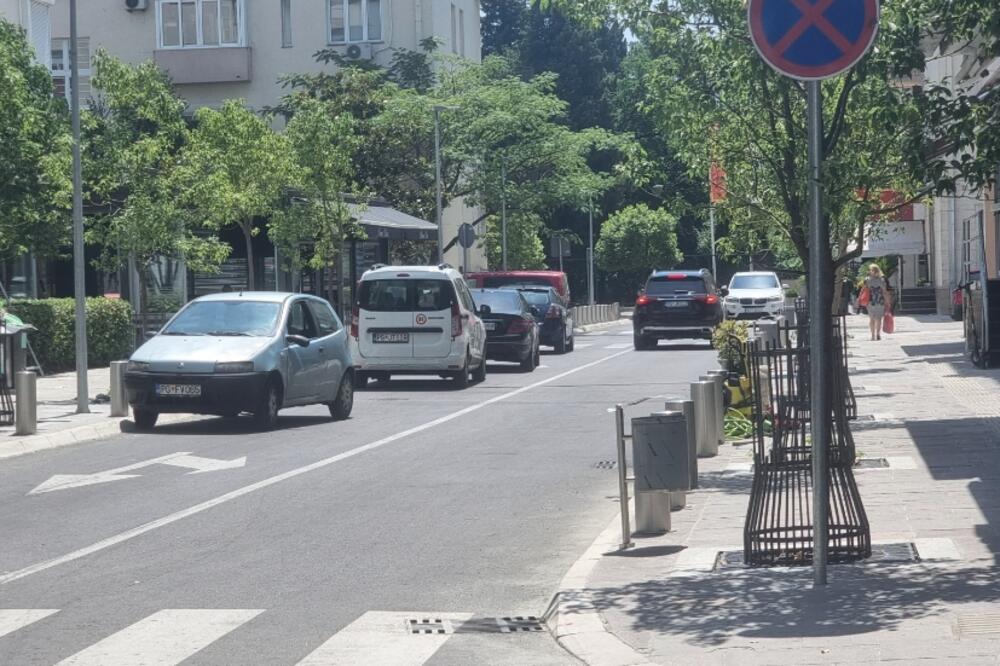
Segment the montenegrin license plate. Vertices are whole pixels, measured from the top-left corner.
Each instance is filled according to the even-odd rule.
[[[405,332],[373,332],[373,343],[409,343],[409,333]]]
[[[484,324],[485,330],[490,331],[495,331],[497,327],[497,323],[496,322],[486,321],[488,322],[484,322]]]
[[[155,388],[157,395],[161,396],[182,397],[200,397],[202,393],[202,389],[201,385],[195,384],[156,384]]]
[[[682,308],[687,307],[687,303],[683,301],[668,301],[664,303],[665,307],[670,308]]]

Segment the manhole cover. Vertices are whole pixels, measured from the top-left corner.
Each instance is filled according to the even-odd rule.
[[[959,638],[966,636],[979,635],[996,634],[1000,633],[1000,613],[966,613],[957,616],[957,633]]]
[[[544,631],[544,626],[539,618],[535,616],[507,616],[503,617],[495,617],[473,618],[464,622],[456,629],[454,633],[501,633],[508,634],[513,633],[536,632]]]
[[[617,461],[613,460],[602,460],[595,463],[594,467],[597,469],[602,469],[611,470],[617,468]]]
[[[410,618],[405,621],[409,633],[417,635],[432,635],[451,634],[455,632],[450,621],[438,618]]]
[[[863,458],[856,461],[854,467],[860,469],[889,468],[889,463],[886,458]]]

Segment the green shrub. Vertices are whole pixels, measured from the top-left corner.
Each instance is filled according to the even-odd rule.
[[[749,323],[745,321],[731,320],[722,321],[713,331],[712,338],[712,346],[718,350],[718,357],[721,367],[730,371],[742,371],[743,369],[740,365],[741,358],[740,351],[740,343],[745,343],[748,337]]]
[[[69,370],[75,368],[75,304],[72,298],[24,300],[12,301],[6,309],[39,330],[28,338],[43,369],[47,373]],[[133,349],[132,308],[127,301],[103,298],[87,298],[86,305],[88,344],[88,365],[95,367],[107,366],[112,360],[126,359]]]

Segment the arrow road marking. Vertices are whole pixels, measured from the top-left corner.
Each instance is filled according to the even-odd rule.
[[[125,473],[158,464],[164,464],[191,469],[191,474],[237,468],[245,466],[246,456],[230,460],[221,460],[194,456],[187,452],[178,452],[125,466],[90,474],[56,474],[29,492],[28,495],[40,494],[58,490],[63,490],[134,478],[142,475]]]

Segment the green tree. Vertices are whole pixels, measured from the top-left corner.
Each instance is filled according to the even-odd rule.
[[[248,285],[251,290],[256,288],[256,273],[252,239],[260,231],[255,222],[260,219],[268,219],[280,206],[295,169],[293,154],[287,138],[275,132],[264,119],[247,108],[241,100],[228,100],[219,110],[203,107],[195,113],[196,125],[184,154],[184,173],[187,202],[195,211],[203,226],[216,230],[236,226],[244,236],[248,265]]]
[[[524,30],[528,20],[528,3],[524,0],[482,0],[480,27],[482,43],[482,56],[498,55],[517,45],[524,35]]]
[[[633,288],[640,283],[650,270],[672,268],[683,260],[677,241],[677,219],[665,209],[651,209],[644,204],[637,204],[618,211],[606,220],[595,248],[595,260],[602,269],[617,274],[621,282]]]
[[[540,234],[544,231],[544,223],[539,215],[529,212],[518,212],[507,216],[508,270],[528,270],[545,268],[545,251]],[[490,269],[499,270],[502,266],[502,224],[499,216],[493,215],[486,220],[485,248]]]
[[[32,50],[20,28],[0,17],[0,150],[0,257],[14,257],[32,250],[41,254],[53,254],[68,240],[70,197],[70,159],[71,142],[65,105],[52,97],[52,81],[46,68],[34,61]]]

